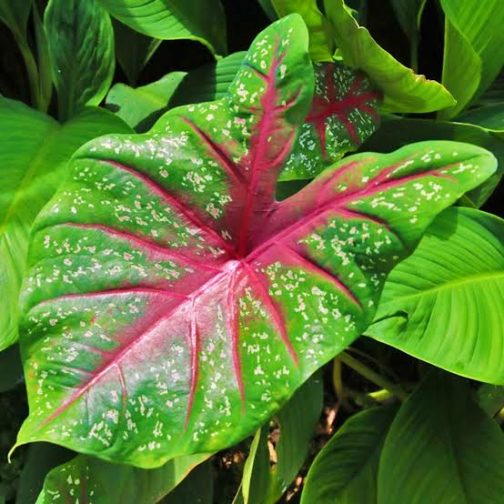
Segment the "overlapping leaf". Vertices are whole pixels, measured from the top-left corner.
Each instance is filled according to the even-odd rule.
[[[2,309],[0,313],[0,351],[17,341],[18,329],[18,297],[25,265],[31,226],[37,214],[52,196],[67,174],[66,166],[71,156],[81,145],[102,134],[117,132],[126,133],[131,131],[122,121],[111,113],[100,109],[88,108],[66,123],[62,125],[50,117],[34,110],[19,102],[0,97],[0,166],[4,167],[0,172],[0,182],[2,189],[0,196],[0,292],[2,299]]]
[[[315,92],[311,108],[301,129],[297,140],[280,176],[281,180],[298,179],[309,179],[320,173],[324,166],[341,158],[345,153],[356,150],[378,127],[380,120],[378,109],[382,96],[380,92],[373,88],[369,80],[362,72],[356,71],[340,63],[315,64]]]
[[[504,366],[501,349],[504,343],[504,221],[495,216],[473,209],[461,208],[448,210],[438,217],[413,254],[394,269],[387,280],[377,313],[378,322],[369,327],[366,333],[381,341],[452,372],[493,383],[504,384]]]
[[[178,108],[169,113],[146,135],[110,136],[90,144],[74,159],[72,176],[39,218],[31,249],[30,268],[23,296],[24,319],[22,345],[31,413],[20,432],[17,444],[45,439],[107,459],[155,468],[176,455],[214,451],[231,445],[253,432],[316,370],[356,338],[371,321],[384,278],[396,262],[409,253],[436,214],[493,173],[496,159],[484,149],[451,142],[414,144],[389,155],[363,154],[348,158],[324,172],[299,193],[279,203],[275,199],[276,182],[311,104],[314,82],[308,51],[308,34],[299,15],[279,20],[256,38],[226,98],[219,101]]]

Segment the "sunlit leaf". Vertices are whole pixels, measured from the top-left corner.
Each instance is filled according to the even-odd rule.
[[[200,42],[206,46],[213,52],[222,55],[226,53],[226,29],[224,12],[220,0],[99,0],[109,13],[120,21],[134,30],[153,38],[165,40],[192,39]]]
[[[390,54],[376,43],[366,28],[360,26],[352,16],[342,0],[326,0],[324,3],[327,15],[332,25],[337,45],[343,57],[343,61],[350,66],[364,71],[384,94],[384,109],[393,112],[413,112],[418,113],[435,111],[454,105],[455,101],[448,91],[438,82],[426,79],[423,75],[418,75],[400,63]]]
[[[219,101],[181,107],[168,112],[147,135],[108,136],[86,145],[74,158],[71,176],[38,219],[32,241],[30,262],[23,295],[22,349],[31,413],[20,432],[17,444],[43,439],[107,459],[153,468],[181,454],[211,452],[230,446],[254,432],[320,367],[360,335],[371,321],[385,277],[395,264],[411,252],[434,216],[495,172],[495,157],[479,147],[450,142],[417,143],[387,155],[368,153],[349,157],[327,169],[300,192],[278,203],[275,198],[277,180],[311,104],[315,80],[308,52],[308,33],[300,17],[294,14],[275,23],[256,38],[226,97]]]
[[[467,208],[454,208],[446,211],[435,220],[413,254],[395,268],[387,279],[376,316],[378,322],[369,327],[366,334],[444,369],[482,381],[504,384],[504,364],[500,349],[504,344],[504,313],[502,309],[504,298],[504,220],[490,214]]]
[[[2,310],[0,310],[0,351],[17,341],[18,329],[18,296],[24,270],[31,226],[36,215],[47,202],[64,179],[67,172],[66,166],[73,153],[84,143],[103,134],[115,132],[125,133],[131,131],[122,121],[106,111],[89,108],[63,125],[46,115],[36,111],[19,102],[0,97],[0,166],[9,167],[0,171],[0,181],[2,189],[0,196],[0,290],[2,298]]]

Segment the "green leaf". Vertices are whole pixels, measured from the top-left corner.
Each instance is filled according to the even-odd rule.
[[[279,17],[282,17],[294,13],[301,15],[307,26],[310,37],[310,42],[309,49],[312,60],[316,62],[330,62],[333,60],[334,44],[330,32],[330,26],[328,21],[319,9],[316,0],[272,0],[272,4]]]
[[[164,40],[171,40],[186,39],[195,40],[202,43],[214,53],[221,55],[226,54],[226,26],[224,12],[220,0],[99,0],[111,15],[134,30],[153,38]]]
[[[458,121],[465,122],[481,126],[503,140],[504,140],[504,103],[497,103],[497,104],[480,107],[472,110],[458,117]]]
[[[504,220],[477,210],[466,208],[453,208],[446,211],[435,220],[413,254],[394,269],[387,279],[376,316],[377,322],[367,329],[366,334],[395,347],[418,358],[455,373],[482,381],[504,385],[504,363],[499,350],[504,344],[504,312],[502,308],[504,285]],[[394,317],[397,312],[402,315]]]
[[[117,20],[113,20],[113,24],[115,41],[115,53],[120,66],[124,71],[131,85],[135,85],[142,70],[161,44],[161,40],[151,38],[133,30]]]
[[[112,81],[115,65],[113,25],[107,13],[96,0],[50,0],[44,15],[44,24],[47,35],[52,64],[53,79],[58,93],[58,111],[61,119],[68,119],[86,105],[98,105],[106,95]]]
[[[380,460],[378,479],[378,504],[403,503],[413,504],[436,503],[465,503],[494,504],[500,501],[504,491],[504,436],[498,424],[485,415],[474,401],[468,383],[447,374],[433,372],[409,399],[403,405],[394,420],[387,436]]]
[[[23,322],[21,344],[31,413],[18,435],[18,444],[44,439],[111,460],[153,468],[180,454],[214,452],[244,439],[271,417],[316,370],[356,339],[372,320],[385,277],[396,263],[412,252],[433,217],[495,172],[496,160],[489,152],[475,146],[449,142],[417,143],[387,155],[369,153],[348,157],[324,171],[301,191],[280,202],[275,199],[277,180],[313,99],[314,75],[308,52],[308,33],[300,16],[292,15],[275,22],[256,38],[226,96],[218,101],[179,107],[165,114],[149,133],[142,135],[112,135],[90,143],[74,157],[71,176],[39,217],[31,242],[30,267],[22,297]],[[407,210],[413,205],[419,207],[414,215]],[[419,194],[417,184],[429,190]]]
[[[413,142],[433,140],[452,140],[474,144],[489,150],[495,155],[498,161],[498,170],[490,178],[477,188],[466,194],[476,207],[481,207],[497,186],[501,179],[504,172],[504,143],[495,135],[481,127],[475,125],[452,122],[390,117],[384,119],[379,129],[364,145],[365,150],[381,152],[388,152],[400,148]]]
[[[0,19],[12,32],[16,38],[26,39],[27,24],[32,5],[32,0],[0,0]]]
[[[376,502],[377,491],[376,486],[379,459],[383,443],[397,410],[396,406],[383,406],[366,410],[350,417],[334,435],[318,454],[311,466],[304,484],[301,500],[301,504],[364,504]]]
[[[52,470],[46,478],[43,489],[37,500],[37,504],[65,504],[70,501],[75,502],[88,502],[92,499],[93,504],[154,504],[170,492],[199,464],[206,460],[210,455],[196,455],[174,458],[158,469],[150,470],[140,469],[125,465],[113,464],[91,457],[82,455],[76,457],[67,463]]]
[[[170,100],[187,73],[183,72],[172,72],[161,79],[153,83],[135,88],[119,83],[114,85],[109,92],[106,99],[107,106],[117,115],[138,132],[143,132],[148,130],[156,121],[169,107]]]
[[[2,191],[0,195],[0,282],[3,304],[0,313],[0,349],[6,348],[17,340],[18,311],[17,304],[20,286],[24,270],[29,236],[33,219],[54,193],[56,189],[65,177],[67,162],[78,147],[95,137],[106,133],[117,132],[126,132],[130,129],[119,119],[107,111],[96,109],[87,109],[63,126],[47,115],[38,112],[19,102],[0,98],[0,165],[9,168],[1,171],[0,180]]]
[[[383,109],[389,111],[407,113],[427,113],[455,105],[455,101],[448,91],[440,84],[415,73],[400,63],[391,55],[376,43],[366,28],[359,26],[346,7],[343,0],[325,0],[325,6],[327,15],[332,24],[334,36],[345,63],[352,67],[362,69],[384,94]]]
[[[455,116],[486,90],[497,76],[504,62],[504,11],[501,0],[488,0],[484,2],[477,0],[440,0],[446,19],[443,70],[442,82],[450,91],[457,100],[457,105],[439,113],[441,118],[448,119]]]

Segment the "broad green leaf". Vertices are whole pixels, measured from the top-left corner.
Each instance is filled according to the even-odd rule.
[[[414,142],[432,140],[453,140],[475,144],[492,152],[498,160],[498,170],[480,186],[466,194],[476,207],[481,207],[491,194],[500,181],[504,172],[504,143],[491,132],[476,125],[452,122],[390,117],[385,119],[378,130],[364,145],[365,150],[381,152],[389,152]]]
[[[32,0],[0,0],[0,19],[12,32],[17,39],[20,38],[25,39],[26,37],[27,24],[32,5]]]
[[[111,15],[134,30],[153,38],[164,40],[191,39],[202,43],[213,52],[219,55],[226,54],[226,26],[224,12],[220,0],[99,0]]]
[[[16,345],[12,345],[11,347],[0,352],[0,393],[10,390],[23,381],[23,372],[21,360],[19,352],[19,347]]]
[[[376,502],[378,464],[381,451],[387,433],[397,411],[396,406],[383,406],[366,410],[350,417],[322,449],[318,454],[311,466],[305,481],[301,500],[301,504],[364,504]]]
[[[415,69],[417,65],[419,38],[420,34],[419,34],[421,19],[427,0],[391,0],[391,3],[402,29],[409,39],[411,47],[411,64]]]
[[[366,334],[416,357],[457,374],[496,384],[504,384],[504,362],[499,350],[504,343],[504,219],[473,209],[463,208],[454,208],[446,211],[435,220],[413,254],[394,269],[389,276],[384,288],[376,316],[377,322],[367,329]]]
[[[282,17],[294,13],[301,15],[307,26],[309,32],[310,40],[309,50],[312,60],[316,62],[330,62],[333,60],[334,44],[330,32],[330,27],[328,21],[319,9],[316,0],[272,0],[272,5],[279,17]]]
[[[113,111],[130,126],[138,132],[143,132],[148,130],[156,121],[169,107],[170,100],[187,73],[183,72],[173,72],[168,74],[161,79],[148,85],[133,88],[127,85],[119,83],[114,85],[109,92],[106,99],[106,103],[109,109]]]
[[[471,101],[485,91],[496,77],[502,68],[504,61],[504,11],[501,0],[487,0],[483,2],[479,0],[441,0],[441,5],[446,17],[446,28],[444,48],[443,75],[443,83],[450,91],[457,100],[457,105],[440,113],[440,117],[446,119],[452,118],[469,105]]]
[[[300,131],[298,137],[281,175],[281,180],[311,179],[322,171],[326,166],[340,159],[347,153],[356,150],[367,138],[373,134],[380,124],[380,118],[378,111],[382,96],[372,85],[369,80],[362,72],[356,71],[340,63],[331,63],[315,64],[315,91],[310,110]]]
[[[434,371],[403,405],[396,416],[389,431],[381,454],[378,477],[378,504],[403,503],[413,504],[436,503],[463,503],[496,504],[504,493],[504,435],[497,423],[484,414],[474,401],[468,383],[453,376]]]
[[[270,469],[270,457],[267,445],[268,437],[268,431],[264,429],[257,432],[251,447],[245,466],[241,490],[244,502],[263,504],[276,503],[292,482],[300,470],[307,456],[310,446],[310,441],[313,436],[322,411],[323,403],[323,381],[320,375],[316,374],[300,387],[293,396],[278,413],[277,418],[280,433],[280,437],[276,447],[276,464]]]
[[[326,13],[332,25],[335,40],[346,64],[352,67],[362,69],[384,94],[383,109],[389,111],[407,113],[420,113],[431,112],[455,105],[455,101],[448,91],[440,84],[415,73],[400,63],[390,54],[376,43],[366,28],[359,26],[346,7],[343,0],[324,0]]]
[[[292,15],[275,22],[255,39],[226,97],[218,101],[180,107],[167,113],[147,135],[109,136],[90,143],[73,158],[72,174],[38,219],[31,243],[30,265],[22,298],[23,319],[21,345],[31,413],[19,433],[18,444],[44,439],[107,459],[153,468],[181,454],[213,452],[232,445],[253,433],[318,369],[358,337],[371,322],[385,277],[397,262],[411,253],[434,216],[495,172],[495,157],[479,147],[451,142],[416,143],[386,156],[372,153],[348,157],[329,168],[298,193],[280,202],[275,199],[277,179],[313,100],[314,75],[308,52],[308,33],[300,16]]]
[[[490,131],[504,141],[504,102],[491,105],[485,106],[474,109],[462,115],[458,119],[460,121],[478,125]]]
[[[18,309],[18,295],[24,270],[29,236],[33,219],[53,194],[66,175],[66,165],[72,154],[84,143],[98,136],[108,133],[131,131],[122,121],[107,111],[96,109],[87,109],[63,125],[46,115],[38,112],[17,101],[0,98],[0,165],[8,168],[0,171],[0,182],[2,189],[0,196],[0,286],[3,304],[0,313],[0,350],[5,348],[17,341]]]
[[[185,457],[174,458],[158,469],[150,470],[135,468],[127,465],[113,464],[88,456],[79,455],[67,463],[52,470],[45,479],[44,486],[37,500],[37,504],[65,504],[70,501],[77,502],[99,504],[155,504],[170,492],[199,464],[208,458],[208,455],[193,455]]]
[[[53,79],[58,93],[58,111],[61,119],[68,119],[86,105],[98,105],[106,95],[112,81],[115,66],[114,37],[111,20],[107,13],[96,0],[50,0],[45,12],[44,21],[52,64]]]
[[[115,52],[119,64],[124,71],[131,85],[135,85],[142,70],[147,63],[161,44],[161,40],[151,38],[133,30],[119,21],[113,20],[114,35],[115,41]]]
[[[480,84],[482,68],[482,62],[480,57],[473,48],[468,40],[446,18],[445,25],[445,37],[442,82],[456,97],[457,102],[454,106],[439,112],[438,117],[446,120],[454,117],[464,109],[470,102],[472,98],[476,93]],[[470,73],[466,70],[470,68]]]

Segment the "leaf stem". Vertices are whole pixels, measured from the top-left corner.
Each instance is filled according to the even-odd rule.
[[[407,393],[399,386],[389,381],[389,380],[368,367],[360,361],[354,358],[345,352],[341,352],[337,357],[341,362],[355,371],[369,381],[381,388],[386,390],[403,401],[408,397]]]

